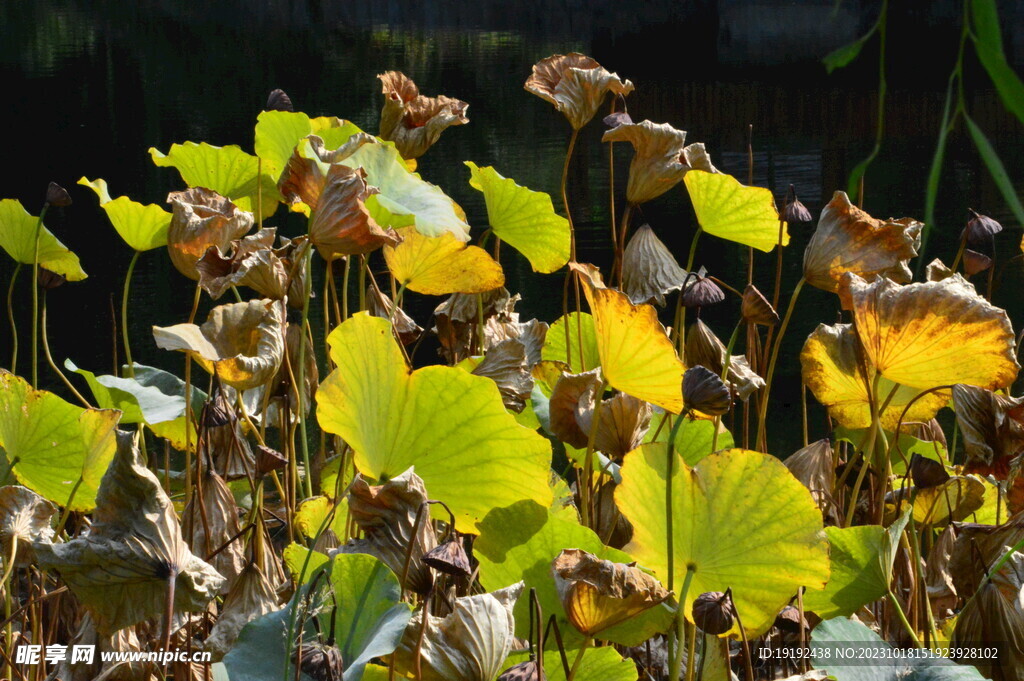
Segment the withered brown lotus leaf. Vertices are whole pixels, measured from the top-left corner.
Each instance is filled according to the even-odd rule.
[[[993,263],[991,258],[983,254],[970,249],[965,249],[963,253],[964,273],[969,277],[989,269]]]
[[[967,597],[978,589],[988,572],[1003,555],[1024,538],[1024,514],[1018,513],[999,526],[971,523],[955,523],[956,533],[949,561],[949,573],[957,595]],[[1018,562],[1024,562],[1024,554],[1017,552],[1012,559]]]
[[[724,344],[703,321],[698,319],[687,333],[685,353],[687,366],[701,365],[720,376],[725,366],[727,350]],[[765,380],[752,370],[745,356],[741,355],[731,355],[727,376],[728,382],[739,397],[745,401],[756,391],[765,386]]]
[[[209,293],[212,299],[217,300],[232,286],[248,286],[264,297],[277,300],[283,300],[289,293],[289,271],[285,264],[272,249],[276,230],[271,227],[239,240],[233,240],[230,255],[225,255],[217,246],[212,246],[196,264],[200,286]]]
[[[0,548],[2,548],[5,564],[10,560],[13,552],[15,565],[21,567],[29,565],[35,560],[35,552],[32,545],[37,542],[48,543],[53,541],[54,532],[49,523],[57,508],[43,497],[24,487],[15,485],[0,487]]]
[[[933,611],[937,617],[941,618],[945,616],[946,611],[951,610],[955,607],[957,598],[957,591],[950,572],[950,563],[957,534],[956,525],[952,524],[943,530],[931,548],[926,563],[925,579],[927,586],[928,595],[932,602]]]
[[[688,408],[713,416],[718,416],[727,413],[732,405],[732,397],[729,387],[725,385],[720,376],[701,365],[697,365],[685,370],[683,382],[683,392],[684,402]]]
[[[742,297],[741,312],[743,319],[751,323],[769,326],[775,326],[781,321],[777,312],[759,290],[752,284],[747,284]]]
[[[937,258],[927,265],[926,270],[925,280],[931,282],[937,282],[952,276],[954,272],[938,258]]]
[[[719,303],[725,299],[725,294],[715,281],[706,276],[706,270],[702,267],[695,275],[691,273],[690,281],[683,290],[681,294],[682,305],[688,308],[701,307]]]
[[[440,572],[452,575],[467,577],[471,575],[472,571],[469,559],[460,539],[456,538],[440,544],[423,555],[423,562],[430,567]]]
[[[963,440],[968,465],[979,464],[990,466],[999,460],[1016,455],[1024,450],[1024,398],[1014,398],[992,392],[986,389],[967,385],[959,384],[954,386],[952,393],[957,421]]]
[[[315,681],[339,681],[343,680],[344,662],[341,653],[337,646],[318,642],[310,642],[302,645],[300,667],[302,672],[310,677]]]
[[[992,238],[1003,230],[1002,226],[999,222],[988,216],[979,214],[971,209],[972,218],[968,222],[961,237],[970,245],[980,247],[990,246]]]
[[[596,495],[596,510],[594,514],[595,531],[609,547],[621,549],[628,544],[633,534],[633,526],[629,521],[619,510],[614,501],[614,492],[617,485],[612,479],[605,479],[598,488]]]
[[[909,218],[882,220],[875,219],[851,203],[845,192],[837,191],[823,210],[816,229],[804,253],[803,270],[807,282],[816,287],[836,293],[843,273],[852,272],[867,278],[877,274],[899,283],[910,282],[912,274],[907,264],[909,259],[915,257],[920,246],[922,223]]]
[[[169,327],[152,327],[157,346],[163,349],[187,352],[209,373],[215,373],[222,382],[238,390],[246,390],[264,384],[276,374],[282,363],[284,352],[284,314],[281,303],[265,299],[217,306],[211,310],[203,325],[181,324]]]
[[[731,593],[728,589],[726,592],[706,592],[696,598],[692,607],[692,615],[697,627],[706,634],[717,635],[724,634],[732,628],[734,621],[734,607],[732,603]]]
[[[172,206],[172,217],[168,230],[167,242],[170,259],[179,272],[190,279],[198,281],[200,276],[196,268],[197,261],[204,256],[210,247],[217,247],[226,252],[230,243],[246,234],[254,223],[253,214],[239,209],[228,199],[213,191],[200,187],[195,187],[187,190],[169,193],[167,200]]]
[[[280,111],[293,112],[294,108],[293,104],[289,96],[281,89],[273,89],[269,95],[264,110],[267,111]]]
[[[506,408],[517,413],[521,413],[532,391],[534,382],[527,363],[526,347],[519,340],[514,338],[502,341],[489,349],[484,358],[471,372],[475,375],[484,376],[491,379],[496,383]]]
[[[497,681],[546,681],[546,675],[539,667],[536,661],[530,660],[512,666],[506,670],[498,677]]]
[[[225,578],[223,592],[230,593],[237,577],[245,567],[244,538],[236,538],[241,529],[237,507],[233,496],[222,477],[206,468],[199,479],[196,492],[182,514],[182,533],[194,553],[199,556],[209,556],[220,549],[210,560],[210,564]],[[236,539],[227,544],[232,538]]]
[[[549,411],[551,432],[560,440],[577,448],[586,448],[589,432],[582,429],[580,425],[583,413],[593,409],[594,394],[601,382],[600,369],[595,369],[588,372],[577,374],[563,374],[555,384],[549,400]]]
[[[301,236],[291,239],[279,237],[280,245],[274,249],[274,253],[281,261],[289,275],[289,282],[287,296],[288,303],[292,308],[301,309],[307,294],[307,270],[303,265],[306,255],[312,244],[307,236]],[[309,297],[315,297],[314,293],[310,292]]]
[[[391,320],[399,338],[403,345],[409,345],[419,339],[424,330],[400,307],[396,310],[393,302],[387,295],[371,286],[366,290],[367,311],[374,316]]]
[[[591,120],[608,93],[627,95],[635,88],[630,80],[623,81],[615,74],[607,71],[596,60],[578,53],[565,55],[556,54],[542,60],[533,66],[532,74],[525,83],[524,88],[529,92],[538,96],[554,105],[556,109],[564,114],[574,129],[579,130]]]
[[[90,615],[86,612],[70,640],[66,642],[69,646],[68,653],[77,645],[94,647],[96,652],[90,661],[80,659],[72,662],[73,656],[68,654],[56,666],[49,678],[59,681],[160,681],[165,678],[156,662],[145,661],[145,656],[136,627],[126,627],[107,635],[100,635]],[[111,659],[117,659],[126,653],[142,653],[140,661],[126,662],[124,657],[119,661],[105,660],[112,652]]]
[[[637,205],[654,199],[678,184],[689,170],[696,168],[710,172],[717,172],[710,162],[703,144],[685,146],[686,132],[665,123],[657,124],[646,120],[638,123],[620,125],[605,132],[601,141],[610,142],[629,142],[634,148],[634,156],[631,162],[627,185],[627,200],[630,204]]]
[[[418,88],[411,78],[398,71],[390,71],[377,76],[381,80],[384,103],[380,118],[380,138],[394,143],[404,159],[414,159],[420,157],[437,141],[444,130],[454,125],[462,125],[470,122],[465,114],[468,107],[467,103],[457,99],[444,96],[428,97],[419,94]]]
[[[620,462],[626,454],[640,445],[650,425],[652,414],[651,404],[621,392],[611,398],[604,400],[599,407],[600,419],[595,437],[595,449]],[[583,432],[589,433],[593,420],[593,410],[587,409],[578,413],[579,426]],[[584,398],[589,405],[589,398]]]
[[[257,445],[255,455],[255,467],[257,480],[274,471],[283,469],[288,464],[288,459],[280,452],[264,445]]]
[[[506,339],[520,337],[519,314],[514,312],[514,307],[520,298],[518,294],[511,296],[503,286],[482,294],[453,294],[434,309],[435,331],[441,345],[440,354],[454,364],[469,356],[472,347],[478,354],[481,349],[475,347],[479,326],[477,296],[479,295],[485,327],[484,335],[485,345],[483,351]]]
[[[958,615],[950,642],[952,646],[979,649],[997,645],[999,652],[998,659],[987,659],[971,661],[985,677],[1000,681],[1021,681],[1024,677],[1024,591],[1024,554],[1017,552],[979,590]]]
[[[829,439],[821,439],[799,450],[787,458],[783,462],[790,471],[811,493],[812,497],[826,519],[839,520],[841,511],[833,496],[836,479],[833,450]]]
[[[66,207],[72,204],[71,198],[66,189],[54,182],[50,182],[45,197],[45,203],[51,206],[60,207]]]
[[[366,198],[379,191],[366,184],[364,171],[360,168],[355,170],[345,165],[335,164],[330,167],[309,223],[309,235],[314,245],[323,258],[328,259],[343,256],[368,253],[386,244],[394,246],[401,242],[401,238],[393,228],[382,228],[371,216],[365,205]]]
[[[175,511],[159,480],[144,465],[132,434],[120,430],[117,434],[117,451],[100,484],[90,533],[60,544],[35,543],[39,566],[49,570],[56,570],[85,609],[91,614],[100,633],[107,634],[165,612],[169,578],[175,580],[174,609],[178,612],[199,612],[216,596],[225,580],[211,566],[192,554],[183,538]]]
[[[856,329],[868,360],[885,378],[902,385],[923,390],[949,384],[961,383],[994,389],[1007,386],[1016,378],[1019,368],[1015,355],[1015,337],[1007,314],[977,294],[971,284],[958,275],[936,282],[917,283],[901,286],[883,277],[869,283],[851,271],[843,276],[841,296],[853,311]]]
[[[624,250],[622,270],[623,278],[623,291],[635,305],[655,301],[661,306],[665,305],[665,294],[682,289],[687,281],[687,272],[681,268],[673,255],[665,245],[655,234],[649,225],[644,224],[633,234]]]
[[[803,381],[820,403],[827,407],[831,416],[843,427],[856,429],[869,427],[871,422],[869,387],[874,378],[874,368],[867,367],[868,375],[864,376],[855,332],[850,324],[827,325],[821,324],[808,336],[800,355]],[[884,428],[894,431],[906,406],[921,392],[917,389],[899,386],[889,399],[894,384],[882,376],[879,380],[879,392],[883,400],[888,398],[888,405],[879,415]],[[949,391],[935,391],[915,400],[904,416],[904,423],[930,420],[949,400]]]
[[[579,549],[564,549],[552,562],[552,572],[559,597],[569,620],[581,633],[591,637],[611,627],[630,619],[668,599],[671,594],[653,577],[633,566],[600,559],[595,555]]]
[[[249,622],[261,616],[277,610],[277,594],[261,568],[254,563],[248,563],[241,572],[228,592],[216,622],[204,644],[204,650],[211,652],[213,656],[213,661],[219,661],[233,646],[244,626]]]
[[[911,478],[915,487],[919,489],[925,489],[941,485],[951,478],[944,465],[939,462],[914,453],[911,458],[910,465],[910,470]]]
[[[299,324],[289,323],[286,334],[286,343],[287,361],[282,363],[276,375],[269,385],[271,392],[268,402],[268,407],[265,416],[271,424],[279,424],[286,402],[289,413],[298,416],[300,393],[293,384],[299,379],[300,352],[303,335]],[[308,336],[305,336],[305,348],[302,357],[304,364],[303,376],[304,386],[302,397],[307,413],[311,407],[316,390],[319,384],[319,371],[314,347]],[[263,402],[261,393],[259,403]]]
[[[428,500],[427,491],[421,478],[411,469],[381,485],[370,485],[361,475],[357,475],[350,487],[347,496],[349,514],[363,532],[364,537],[340,548],[342,553],[366,553],[378,557],[401,579],[405,566],[407,553],[412,545],[407,578],[404,587],[419,594],[428,592],[433,582],[430,571],[421,558],[438,544],[431,525],[429,510],[424,511],[417,527],[416,519],[421,506]]]
[[[205,425],[202,432],[201,445],[215,472],[227,480],[234,480],[248,477],[254,471],[254,456],[248,441],[244,435],[240,421],[228,404],[225,397],[218,395],[214,399],[223,401],[227,408],[228,419],[221,425]]]
[[[455,599],[452,612],[444,617],[430,615],[425,630],[423,626],[424,610],[420,608],[410,621],[393,657],[396,670],[401,674],[412,677],[415,669],[417,650],[421,658],[421,681],[488,681],[498,676],[515,640],[514,604],[524,589],[524,582],[519,582],[504,589]]]
[[[366,133],[356,133],[335,150],[328,150],[322,138],[313,134],[308,137],[310,148],[316,158],[307,158],[297,148],[291,155],[278,181],[278,189],[287,204],[293,206],[302,202],[312,211],[317,210],[323,192],[332,173],[341,178],[350,178],[349,174],[334,167],[350,156],[363,145],[378,142],[374,137]],[[372,189],[367,189],[368,194],[377,193]],[[354,171],[361,177],[365,175]]]

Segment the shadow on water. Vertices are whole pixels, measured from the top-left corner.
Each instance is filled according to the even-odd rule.
[[[464,159],[491,165],[524,185],[556,194],[569,127],[561,116],[521,88],[534,62],[554,52],[583,51],[637,85],[628,105],[634,118],[666,121],[689,132],[688,141],[704,141],[720,169],[746,178],[748,126],[753,125],[754,181],[781,196],[791,182],[813,213],[845,182],[849,169],[867,154],[875,132],[877,57],[871,43],[854,66],[827,77],[819,57],[863,33],[878,14],[875,2],[714,0],[630,3],[609,0],[345,3],[320,1],[223,2],[207,8],[180,0],[142,0],[137,3],[44,0],[0,5],[0,72],[8,92],[0,117],[5,134],[5,197],[19,197],[33,213],[49,180],[68,186],[76,203],[47,222],[80,257],[91,278],[50,294],[54,356],[99,371],[111,371],[112,306],[116,304],[130,253],[110,227],[89,191],[74,184],[80,176],[107,178],[113,194],[157,203],[178,186],[174,171],[153,167],[145,150],[187,140],[252,147],[252,126],[269,90],[281,86],[306,113],[339,115],[375,132],[381,96],[375,74],[398,68],[414,78],[426,94],[446,93],[469,102],[470,125],[450,130],[422,160],[420,171],[461,203],[478,231],[486,221],[480,196],[468,186]],[[945,1],[892,9],[885,147],[866,178],[866,208],[875,216],[922,216],[925,182],[958,33],[959,3]],[[132,337],[136,360],[176,369],[180,361],[147,342],[150,326],[178,323],[188,315],[192,288],[159,250],[143,255],[133,283]],[[952,139],[937,216],[924,259],[952,254],[968,205],[1010,222],[1002,202],[966,138]],[[608,157],[597,120],[585,129],[569,179],[582,259],[609,265]],[[773,420],[799,424],[798,361],[802,338],[820,321],[832,322],[839,312],[835,297],[814,290],[806,294],[782,353]],[[969,103],[972,115],[988,133],[1013,178],[1022,177],[1024,150],[1016,123],[1006,115],[984,76],[971,64]],[[561,275],[536,275],[507,248],[502,252],[511,291],[523,293],[523,316],[553,320],[561,311]],[[682,260],[696,223],[683,190],[675,190],[644,208],[643,217]],[[704,238],[696,261],[727,281],[740,284],[746,272],[746,249]],[[1011,60],[1024,54],[1024,7],[1002,2],[1004,31]],[[784,291],[800,277],[800,254],[813,226],[794,228],[785,269]],[[737,306],[735,300],[703,316],[723,338],[729,334]],[[1021,285],[1019,270],[1010,269],[996,303],[1020,306],[1007,295]],[[756,258],[757,280],[769,289],[774,255]],[[630,152],[617,144],[615,178],[624,187]],[[776,428],[786,450],[798,446],[798,427]],[[1003,254],[1015,252],[1019,231],[1007,231],[997,247]],[[413,310],[422,324],[436,301],[419,299]],[[301,228],[279,214],[275,221],[287,235]],[[812,416],[812,439],[825,429],[822,413]],[[12,267],[0,261],[0,279],[6,286]],[[6,357],[10,341],[5,329],[0,350]],[[417,359],[433,362],[429,347]]]

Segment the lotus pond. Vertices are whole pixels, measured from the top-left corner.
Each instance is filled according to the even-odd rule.
[[[723,173],[717,149],[629,107],[635,84],[581,53],[553,54],[524,74],[523,103],[540,102],[565,129],[554,194],[527,187],[501,167],[465,160],[460,179],[481,201],[487,220],[477,224],[428,173],[430,157],[473,118],[459,95],[425,95],[403,72],[382,72],[379,126],[371,132],[342,117],[304,114],[281,89],[271,92],[245,148],[201,139],[148,149],[150,161],[178,185],[163,201],[137,201],[89,174],[67,189],[52,182],[40,199],[0,199],[0,244],[13,264],[5,289],[9,344],[0,360],[0,540],[3,678],[472,681],[798,680],[1024,679],[1024,396],[1015,394],[1023,317],[992,302],[995,291],[1021,268],[1022,250],[997,251],[1011,226],[972,210],[942,256],[918,263],[936,211],[947,137],[961,128],[971,140],[1014,224],[1024,220],[1009,174],[963,96],[965,54],[977,59],[1008,112],[1024,123],[1024,86],[1005,61],[994,1],[969,0],[925,203],[919,218],[871,215],[870,154],[815,215],[792,188],[776,196],[747,175]],[[66,248],[51,216],[69,220],[84,199],[97,204],[131,258],[112,299],[114,370],[51,353],[50,337],[74,332],[46,304],[85,278],[93,263]],[[187,313],[139,334],[130,319],[148,304],[132,287],[137,270],[158,258],[170,263]],[[574,219],[580,182],[611,206],[598,243],[583,248]],[[581,131],[601,127],[606,184],[575,171]],[[644,214],[672,195],[693,208],[684,244]],[[557,312],[547,319],[527,318],[509,272],[533,280]],[[846,66],[865,44],[886,44],[886,2],[870,32],[825,59],[831,69]],[[718,272],[703,266],[702,250],[735,243],[746,256]],[[110,661],[103,654],[182,650],[172,661]],[[769,415],[782,390],[801,402],[786,422]],[[76,660],[58,648],[98,648],[95,659]],[[810,235],[801,253],[788,245],[796,231]],[[23,653],[33,644],[45,652],[33,664]],[[160,352],[162,368],[136,361]],[[798,357],[781,350],[797,336]],[[795,330],[797,315],[818,325]],[[806,302],[827,295],[830,308]]]

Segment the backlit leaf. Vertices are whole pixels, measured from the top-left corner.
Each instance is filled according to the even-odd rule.
[[[851,615],[865,605],[885,596],[888,590],[888,579],[880,561],[886,534],[883,527],[875,525],[851,527],[829,527],[824,530],[828,536],[830,548],[831,574],[825,590],[807,590],[803,597],[804,607],[823,619]]]
[[[779,242],[779,216],[770,189],[744,186],[732,176],[722,173],[711,173],[701,170],[693,170],[686,173],[683,180],[689,192],[698,221],[703,231],[720,238],[750,246],[765,252],[771,251]],[[789,244],[788,229],[783,228],[782,246]]]
[[[483,293],[503,286],[505,279],[501,266],[484,250],[476,246],[467,246],[448,231],[436,236],[425,236],[412,226],[398,230],[403,240],[395,246],[385,245],[384,256],[389,268],[399,283],[416,292],[431,295],[444,295],[452,293]]]
[[[29,214],[17,199],[2,199],[0,203],[0,245],[17,263],[32,265],[35,258],[35,234],[38,218]],[[81,267],[78,257],[54,236],[46,227],[40,228],[38,260],[40,266],[57,274],[63,275],[70,281],[79,281],[85,279],[87,275]]]
[[[542,351],[542,359],[547,360],[564,362],[568,364],[571,373],[582,373],[600,366],[600,358],[597,344],[596,331],[593,317],[585,312],[571,312],[567,315],[560,317],[552,323],[546,335]],[[569,352],[566,351],[566,324],[568,326]]]
[[[116,231],[129,246],[137,251],[145,251],[167,245],[167,234],[172,214],[156,204],[142,204],[132,200],[125,195],[111,200],[106,181],[102,179],[90,180],[83,176],[77,183],[89,187],[97,194],[101,208],[105,211]]]

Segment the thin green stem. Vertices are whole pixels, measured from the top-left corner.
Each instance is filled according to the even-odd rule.
[[[678,606],[675,623],[675,631],[676,647],[670,662],[669,679],[679,679],[682,668],[682,658],[684,647],[683,642],[685,633],[686,619],[684,611],[686,606],[687,596],[695,570],[695,566],[691,565],[687,569],[680,595],[678,599]],[[694,651],[690,650],[687,655],[692,658]],[[689,661],[687,667],[691,667]]]
[[[898,618],[911,639],[915,648],[921,648],[922,646],[916,632],[909,622],[904,611],[895,595],[890,588],[887,593],[888,600],[897,614]]]
[[[720,377],[723,382],[728,387],[729,385],[727,377],[731,362],[732,353],[741,327],[746,323],[741,319],[734,328],[727,345],[725,357],[722,372]],[[711,452],[717,451],[717,443],[721,416],[715,417],[715,429],[713,434]]]
[[[134,270],[141,251],[135,250],[128,266],[123,289],[121,312],[121,328],[126,362],[128,370],[128,374],[131,378],[135,377],[133,361],[130,348],[128,320],[128,302],[130,291],[130,285]]]
[[[38,274],[39,244],[44,218],[49,207],[48,203],[43,206],[36,225],[34,237],[34,247],[33,268],[31,285],[32,291],[32,321],[33,325],[32,332],[32,352],[31,357],[32,361],[31,372],[33,387],[38,387],[38,333],[39,325]]]
[[[686,272],[688,281],[692,273],[696,250],[699,239],[702,233],[702,228],[698,225],[691,242],[685,270]],[[683,305],[679,311],[679,327],[677,335],[678,341],[678,350],[681,357],[683,355],[685,344],[686,307]],[[678,295],[682,296],[685,288]]]
[[[7,305],[8,319],[10,324],[12,341],[12,355],[10,371],[16,375],[17,369],[18,339],[17,328],[13,308],[13,294],[18,275],[22,267],[22,263],[18,263],[15,268],[8,288],[7,299]]]
[[[306,330],[308,323],[312,281],[311,264],[312,249],[308,249],[304,259],[303,267],[305,271],[302,313],[300,326],[303,338],[299,345],[298,359],[297,398],[299,408],[298,413],[300,440],[304,472],[303,484],[306,497],[313,497],[312,480],[306,424],[307,407],[304,394],[305,378]],[[393,303],[397,306],[397,302]]]
[[[591,513],[591,485],[593,473],[593,456],[596,439],[596,434],[599,428],[600,420],[600,409],[604,393],[608,385],[605,379],[596,392],[593,403],[591,427],[588,434],[588,439],[583,468],[583,477],[579,485],[582,506],[581,513],[584,526],[590,527]]]
[[[757,441],[761,451],[766,451],[766,435],[765,431],[767,411],[771,392],[773,378],[778,356],[783,340],[794,310],[796,302],[807,279],[802,277],[797,283],[792,293],[789,305],[779,328],[779,332],[775,340],[767,370],[759,417]]]
[[[585,651],[593,644],[593,639],[589,637],[585,637],[583,644],[580,646],[569,673],[567,677],[567,681],[573,681],[582,662]]]
[[[42,303],[42,314],[41,319],[42,343],[44,354],[48,364],[74,396],[87,408],[92,407],[89,403],[79,392],[55,363],[50,352],[48,341],[47,324],[47,295],[44,289]]]

